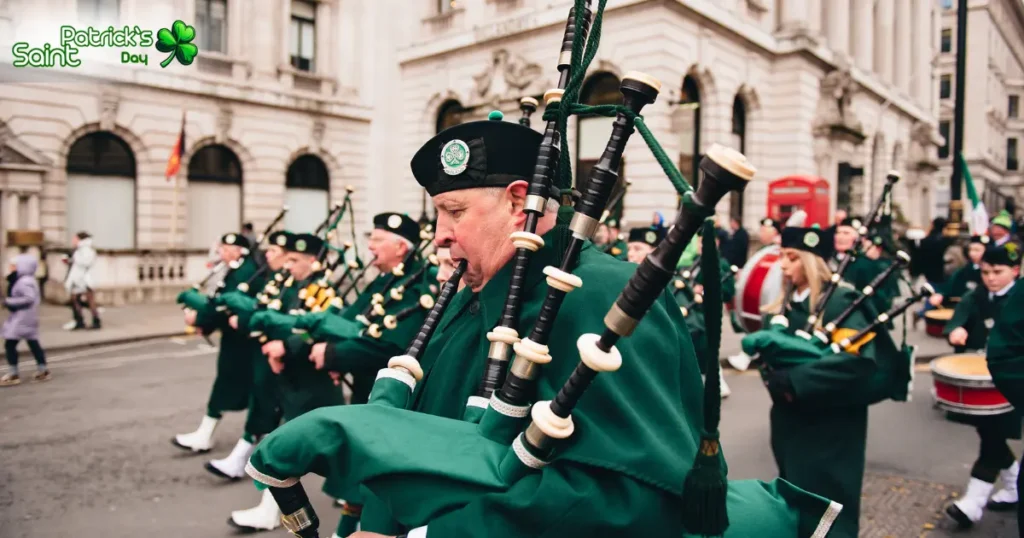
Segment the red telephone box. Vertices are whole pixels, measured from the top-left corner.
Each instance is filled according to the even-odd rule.
[[[823,228],[829,227],[830,191],[828,183],[825,179],[809,176],[788,176],[771,181],[768,186],[767,203],[767,214],[770,218],[784,222],[796,211],[801,210],[807,213],[806,227],[817,224]]]

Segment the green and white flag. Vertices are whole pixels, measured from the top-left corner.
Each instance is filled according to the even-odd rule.
[[[957,158],[961,167],[968,197],[971,203],[970,215],[968,222],[969,230],[972,235],[983,235],[987,233],[989,218],[987,211],[983,203],[980,199],[968,167],[966,162],[959,153]]]

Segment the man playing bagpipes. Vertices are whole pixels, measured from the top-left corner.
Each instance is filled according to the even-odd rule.
[[[986,359],[989,372],[996,387],[1000,392],[1017,411],[1024,409],[1024,308],[1004,308],[1000,317],[996,320],[989,336]],[[1019,473],[1020,461],[1013,464],[1009,470],[1000,473],[1003,480],[1003,498],[999,499],[1001,505],[1008,507],[1017,506],[1018,528],[1019,535],[1024,538],[1024,504],[1019,499],[1020,492],[1024,487],[1024,475]],[[1002,300],[1011,305],[1024,304],[1024,286],[1015,284]],[[1010,473],[1016,473],[1016,485],[1010,479]],[[990,503],[996,500],[994,495]]]
[[[320,370],[353,375],[353,391],[351,403],[365,403],[377,372],[387,366],[388,359],[401,353],[422,323],[428,309],[420,306],[424,294],[430,295],[429,284],[435,280],[435,274],[415,252],[421,240],[421,227],[407,215],[395,213],[382,213],[373,218],[374,227],[367,246],[374,257],[373,265],[380,271],[379,276],[367,285],[353,303],[339,313],[342,318],[355,322],[374,302],[375,295],[381,299],[379,312],[386,309],[393,313],[389,316],[369,312],[367,321],[375,321],[381,333],[376,336],[365,334],[329,342],[316,342],[307,358]],[[402,263],[405,279],[395,280],[391,272]],[[384,326],[386,317],[390,326]]]
[[[940,292],[933,295],[929,298],[929,303],[936,308],[944,306],[954,306],[966,295],[982,285],[981,268],[982,257],[992,241],[987,235],[973,235],[965,251],[968,263],[953,273],[949,280],[942,286]]]
[[[250,353],[252,365],[252,376],[250,397],[243,435],[229,455],[223,459],[212,460],[206,463],[205,468],[214,475],[234,480],[245,476],[244,467],[256,442],[279,425],[281,415],[277,381],[257,343],[252,340],[246,348]],[[263,254],[265,265],[247,281],[239,284],[235,289],[220,294],[215,300],[217,311],[226,312],[228,324],[232,329],[248,338],[249,331],[248,323],[253,313],[260,307],[265,307],[287,276],[283,270],[286,262],[286,245],[295,237],[287,231],[275,231],[268,236],[268,244]]]
[[[948,412],[947,419],[975,426],[981,443],[979,454],[972,468],[970,481],[963,496],[947,508],[946,513],[963,528],[970,527],[982,518],[986,505],[994,509],[1012,508],[1018,501],[1016,486],[1019,465],[1007,442],[1008,439],[1021,439],[1021,411],[1014,409],[1004,413],[988,415],[976,415]],[[1007,242],[1000,246],[989,246],[981,259],[982,286],[967,293],[956,307],[953,316],[944,329],[944,333],[957,353],[985,349],[989,339],[989,332],[1005,312],[1019,309],[1019,305],[1010,305],[1008,294],[1015,287],[1020,274],[1021,250],[1014,242]],[[991,496],[997,476],[1005,487]]]
[[[628,236],[627,251],[627,261],[637,264],[641,263],[646,257],[657,245],[664,237],[665,233],[665,229],[661,227],[652,227],[631,228]]]
[[[194,289],[179,294],[178,301],[186,306],[185,321],[187,326],[195,327],[206,336],[220,330],[221,336],[217,360],[217,372],[208,402],[206,412],[197,431],[176,436],[171,440],[175,446],[196,452],[207,452],[213,447],[212,435],[224,411],[243,411],[248,405],[253,372],[251,358],[252,344],[246,335],[228,325],[226,316],[217,311],[215,302]],[[229,233],[222,236],[218,251],[221,262],[229,267],[218,290],[233,290],[240,284],[249,280],[258,269],[249,254],[250,243],[240,234]]]
[[[761,374],[773,402],[770,415],[772,448],[781,477],[804,489],[837,501],[844,507],[831,537],[857,538],[860,499],[865,461],[868,406],[887,397],[892,385],[907,382],[903,380],[889,381],[889,362],[899,355],[884,326],[885,317],[869,327],[869,322],[874,316],[869,302],[861,300],[859,308],[850,308],[858,299],[858,293],[848,283],[834,280],[826,261],[833,257],[832,244],[828,233],[816,228],[786,227],[782,233],[782,267],[785,291],[778,301],[764,307],[766,328],[743,338],[745,353],[762,361]],[[808,333],[812,331],[825,341],[816,341]]]

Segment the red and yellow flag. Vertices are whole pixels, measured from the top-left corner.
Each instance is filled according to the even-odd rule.
[[[183,112],[181,128],[179,135],[169,158],[165,174],[167,180],[169,181],[176,177],[180,170],[181,158],[183,154],[185,142],[185,115]]]

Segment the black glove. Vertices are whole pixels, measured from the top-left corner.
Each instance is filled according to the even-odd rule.
[[[763,381],[774,403],[778,404],[783,403],[793,403],[795,399],[795,391],[789,376],[785,370],[773,370],[763,369],[761,373]]]

